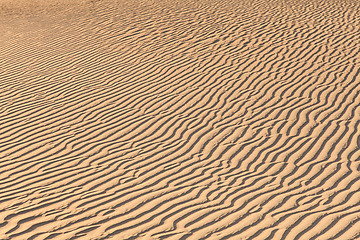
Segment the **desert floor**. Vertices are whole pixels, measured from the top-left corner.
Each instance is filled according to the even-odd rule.
[[[138,239],[213,240],[236,239],[283,240],[360,239],[360,2],[348,0],[198,0],[158,1],[152,0],[44,1],[0,0],[0,239],[22,240],[73,239]]]

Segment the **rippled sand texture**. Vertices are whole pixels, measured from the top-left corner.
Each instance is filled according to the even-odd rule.
[[[166,1],[126,1],[104,0],[86,2],[79,5],[65,4],[19,9],[8,7],[0,15],[0,239],[22,240],[67,239],[193,239],[257,239],[261,240],[304,239],[360,239],[360,10],[358,1],[289,1],[285,0],[259,1],[232,0]]]

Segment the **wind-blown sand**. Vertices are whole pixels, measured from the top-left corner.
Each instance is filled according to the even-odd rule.
[[[291,239],[360,239],[360,3],[356,1],[279,0],[259,1],[232,0],[166,1],[138,0],[125,1],[109,0],[72,2],[68,0],[50,1],[28,1],[29,5],[22,5],[24,1],[1,0],[0,10],[0,239],[22,240],[69,239],[217,239]]]

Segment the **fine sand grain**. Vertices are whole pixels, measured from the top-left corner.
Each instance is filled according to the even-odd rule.
[[[360,239],[360,2],[347,0],[245,0],[183,0],[179,1],[129,0],[72,1],[68,0],[0,0],[0,239],[18,240],[73,239],[138,239],[213,240],[236,239],[283,240]]]

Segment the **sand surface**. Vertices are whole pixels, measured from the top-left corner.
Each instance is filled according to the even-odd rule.
[[[172,239],[213,240],[236,239],[283,240],[360,239],[360,2],[347,0],[267,0],[202,0],[194,1],[116,0],[82,1],[60,0],[50,1],[0,0],[0,239],[22,240],[69,239]]]

